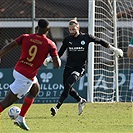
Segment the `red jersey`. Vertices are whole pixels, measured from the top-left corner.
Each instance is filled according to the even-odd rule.
[[[51,57],[54,57],[58,55],[57,48],[54,42],[52,41],[43,34],[24,34],[15,39],[15,41],[19,44],[17,45],[21,45],[21,55],[18,62],[17,63],[15,67],[16,72],[17,71],[26,77],[30,79],[34,79],[32,78],[37,75],[39,69],[43,63],[49,53]]]

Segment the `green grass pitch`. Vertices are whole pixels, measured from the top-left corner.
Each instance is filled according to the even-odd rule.
[[[35,133],[133,133],[133,115],[132,103],[86,103],[86,105],[84,109],[84,111],[79,117],[78,114],[77,104],[73,103],[69,104],[65,103],[66,104],[63,104],[59,111],[57,115],[53,117],[50,113],[50,108],[56,105],[54,104],[33,104],[28,113],[27,112],[26,122],[30,129],[28,132]],[[14,121],[9,118],[7,113],[9,108],[7,108],[2,114],[0,120],[0,133],[22,133],[27,132],[22,129],[21,129],[13,124]],[[14,104],[19,107],[22,105],[18,104]]]

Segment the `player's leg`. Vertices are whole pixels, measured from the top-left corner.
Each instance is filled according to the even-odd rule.
[[[67,70],[65,71],[64,74],[64,90],[60,98],[58,103],[57,104],[55,108],[53,108],[51,112],[53,112],[50,114],[54,115],[56,114],[58,110],[61,106],[65,99],[67,98],[68,94],[69,93],[72,97],[76,99],[78,103],[78,115],[80,115],[83,111],[84,106],[86,102],[86,101],[85,99],[80,97],[77,91],[73,88],[72,87],[76,81],[78,81],[85,73],[85,68],[79,68],[81,69],[77,69],[77,70],[72,72],[69,77],[68,76],[68,73],[71,71]],[[68,77],[68,78],[66,80],[66,77]]]
[[[69,94],[77,100],[78,104],[78,115],[82,114],[86,101],[87,100],[83,98],[79,96],[79,95],[75,89],[73,88],[72,87],[69,93]],[[77,80],[79,80],[85,73],[85,67],[84,67],[77,69],[77,71],[78,72],[76,75],[76,72],[72,72],[75,73],[75,77],[77,75]],[[78,97],[80,97],[80,101],[79,98]],[[80,74],[78,74],[78,73],[79,73]]]
[[[5,109],[11,105],[19,99],[16,94],[15,94],[10,90],[9,90],[6,96],[0,103],[0,113]]]
[[[73,69],[68,67],[65,67],[63,75],[63,80],[64,88],[63,93],[62,93],[56,106],[51,108],[51,115],[53,115],[54,116],[57,112],[60,107],[63,103],[63,101],[67,98],[68,94],[69,89],[68,91],[66,87],[65,89],[65,84],[68,78],[71,74],[73,71]]]
[[[15,80],[10,86],[11,91],[18,96],[16,97],[20,99],[28,92],[29,92],[30,89],[33,84],[32,80],[29,79],[24,76],[15,70],[13,71],[13,75],[15,79]],[[29,129],[27,126],[25,122],[25,118],[21,119],[21,121],[19,121],[17,120],[18,116],[15,120],[14,124],[15,124],[22,128],[26,130],[30,130]]]
[[[26,115],[26,114],[34,101],[34,100],[39,92],[40,88],[38,83],[34,83],[31,88],[28,94],[24,99],[23,105],[22,105],[21,109],[20,116],[25,117]]]
[[[26,130],[30,130],[28,126],[26,124],[25,120],[26,114],[34,101],[34,100],[38,93],[40,89],[38,82],[37,83],[37,79],[35,76],[35,80],[31,83],[33,83],[31,87],[30,86],[27,88],[30,88],[30,90],[28,89],[26,90],[29,90],[28,94],[24,99],[23,105],[22,105],[20,114],[19,115],[16,119],[14,123],[22,128]]]
[[[69,94],[73,97],[79,102],[81,99],[81,98],[75,89],[72,89],[72,87],[74,84],[79,78],[81,74],[79,72],[75,71],[71,73],[71,74],[68,72],[71,72],[68,70],[69,71],[65,70],[63,78],[64,78],[63,83],[64,81],[64,90],[60,97],[59,101],[56,106],[56,107],[51,108],[51,116],[52,114],[54,116],[57,112],[58,110],[61,106],[66,98],[67,98],[68,94]],[[70,74],[69,76],[68,78],[68,73],[69,73]]]
[[[77,69],[77,70],[72,72],[70,77],[68,79],[66,83],[69,85],[71,85],[69,90],[69,94],[74,98],[78,101],[76,102],[80,102],[82,98],[81,98],[76,90],[72,87],[74,83],[78,81],[85,73],[85,68],[81,68]]]
[[[71,87],[71,88],[69,92],[70,95],[77,100],[78,104],[78,115],[82,114],[84,106],[85,106],[86,100],[84,98],[80,97],[78,93],[75,89]],[[73,77],[75,77],[76,81],[80,79],[82,75],[80,73],[80,76],[77,72],[73,72]]]
[[[80,75],[81,74],[75,71],[71,73],[71,74],[65,82],[64,85],[64,90],[61,96],[59,101],[61,102],[59,103],[63,103],[66,98],[67,98],[68,94],[69,94],[79,102],[81,98],[80,97],[77,91],[73,88],[72,87],[76,81],[78,81]],[[60,108],[60,105],[57,105],[58,108]]]

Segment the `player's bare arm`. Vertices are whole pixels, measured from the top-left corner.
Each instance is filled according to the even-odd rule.
[[[55,56],[57,57],[52,57],[54,67],[57,68],[61,66],[61,61],[59,57],[60,56]]]
[[[129,58],[133,58],[133,47],[129,46],[128,45],[127,55]]]
[[[130,42],[128,46],[127,52],[127,56],[130,58],[133,58],[133,37],[132,37]]]
[[[17,41],[14,41],[4,46],[0,51],[0,58],[12,49],[17,46],[19,45],[15,42]]]

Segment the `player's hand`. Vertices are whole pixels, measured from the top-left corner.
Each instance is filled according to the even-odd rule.
[[[123,51],[121,49],[117,48],[116,48],[114,52],[116,57],[123,57]]]
[[[45,67],[46,66],[47,66],[48,63],[53,61],[51,57],[47,57],[44,61],[43,63]]]

